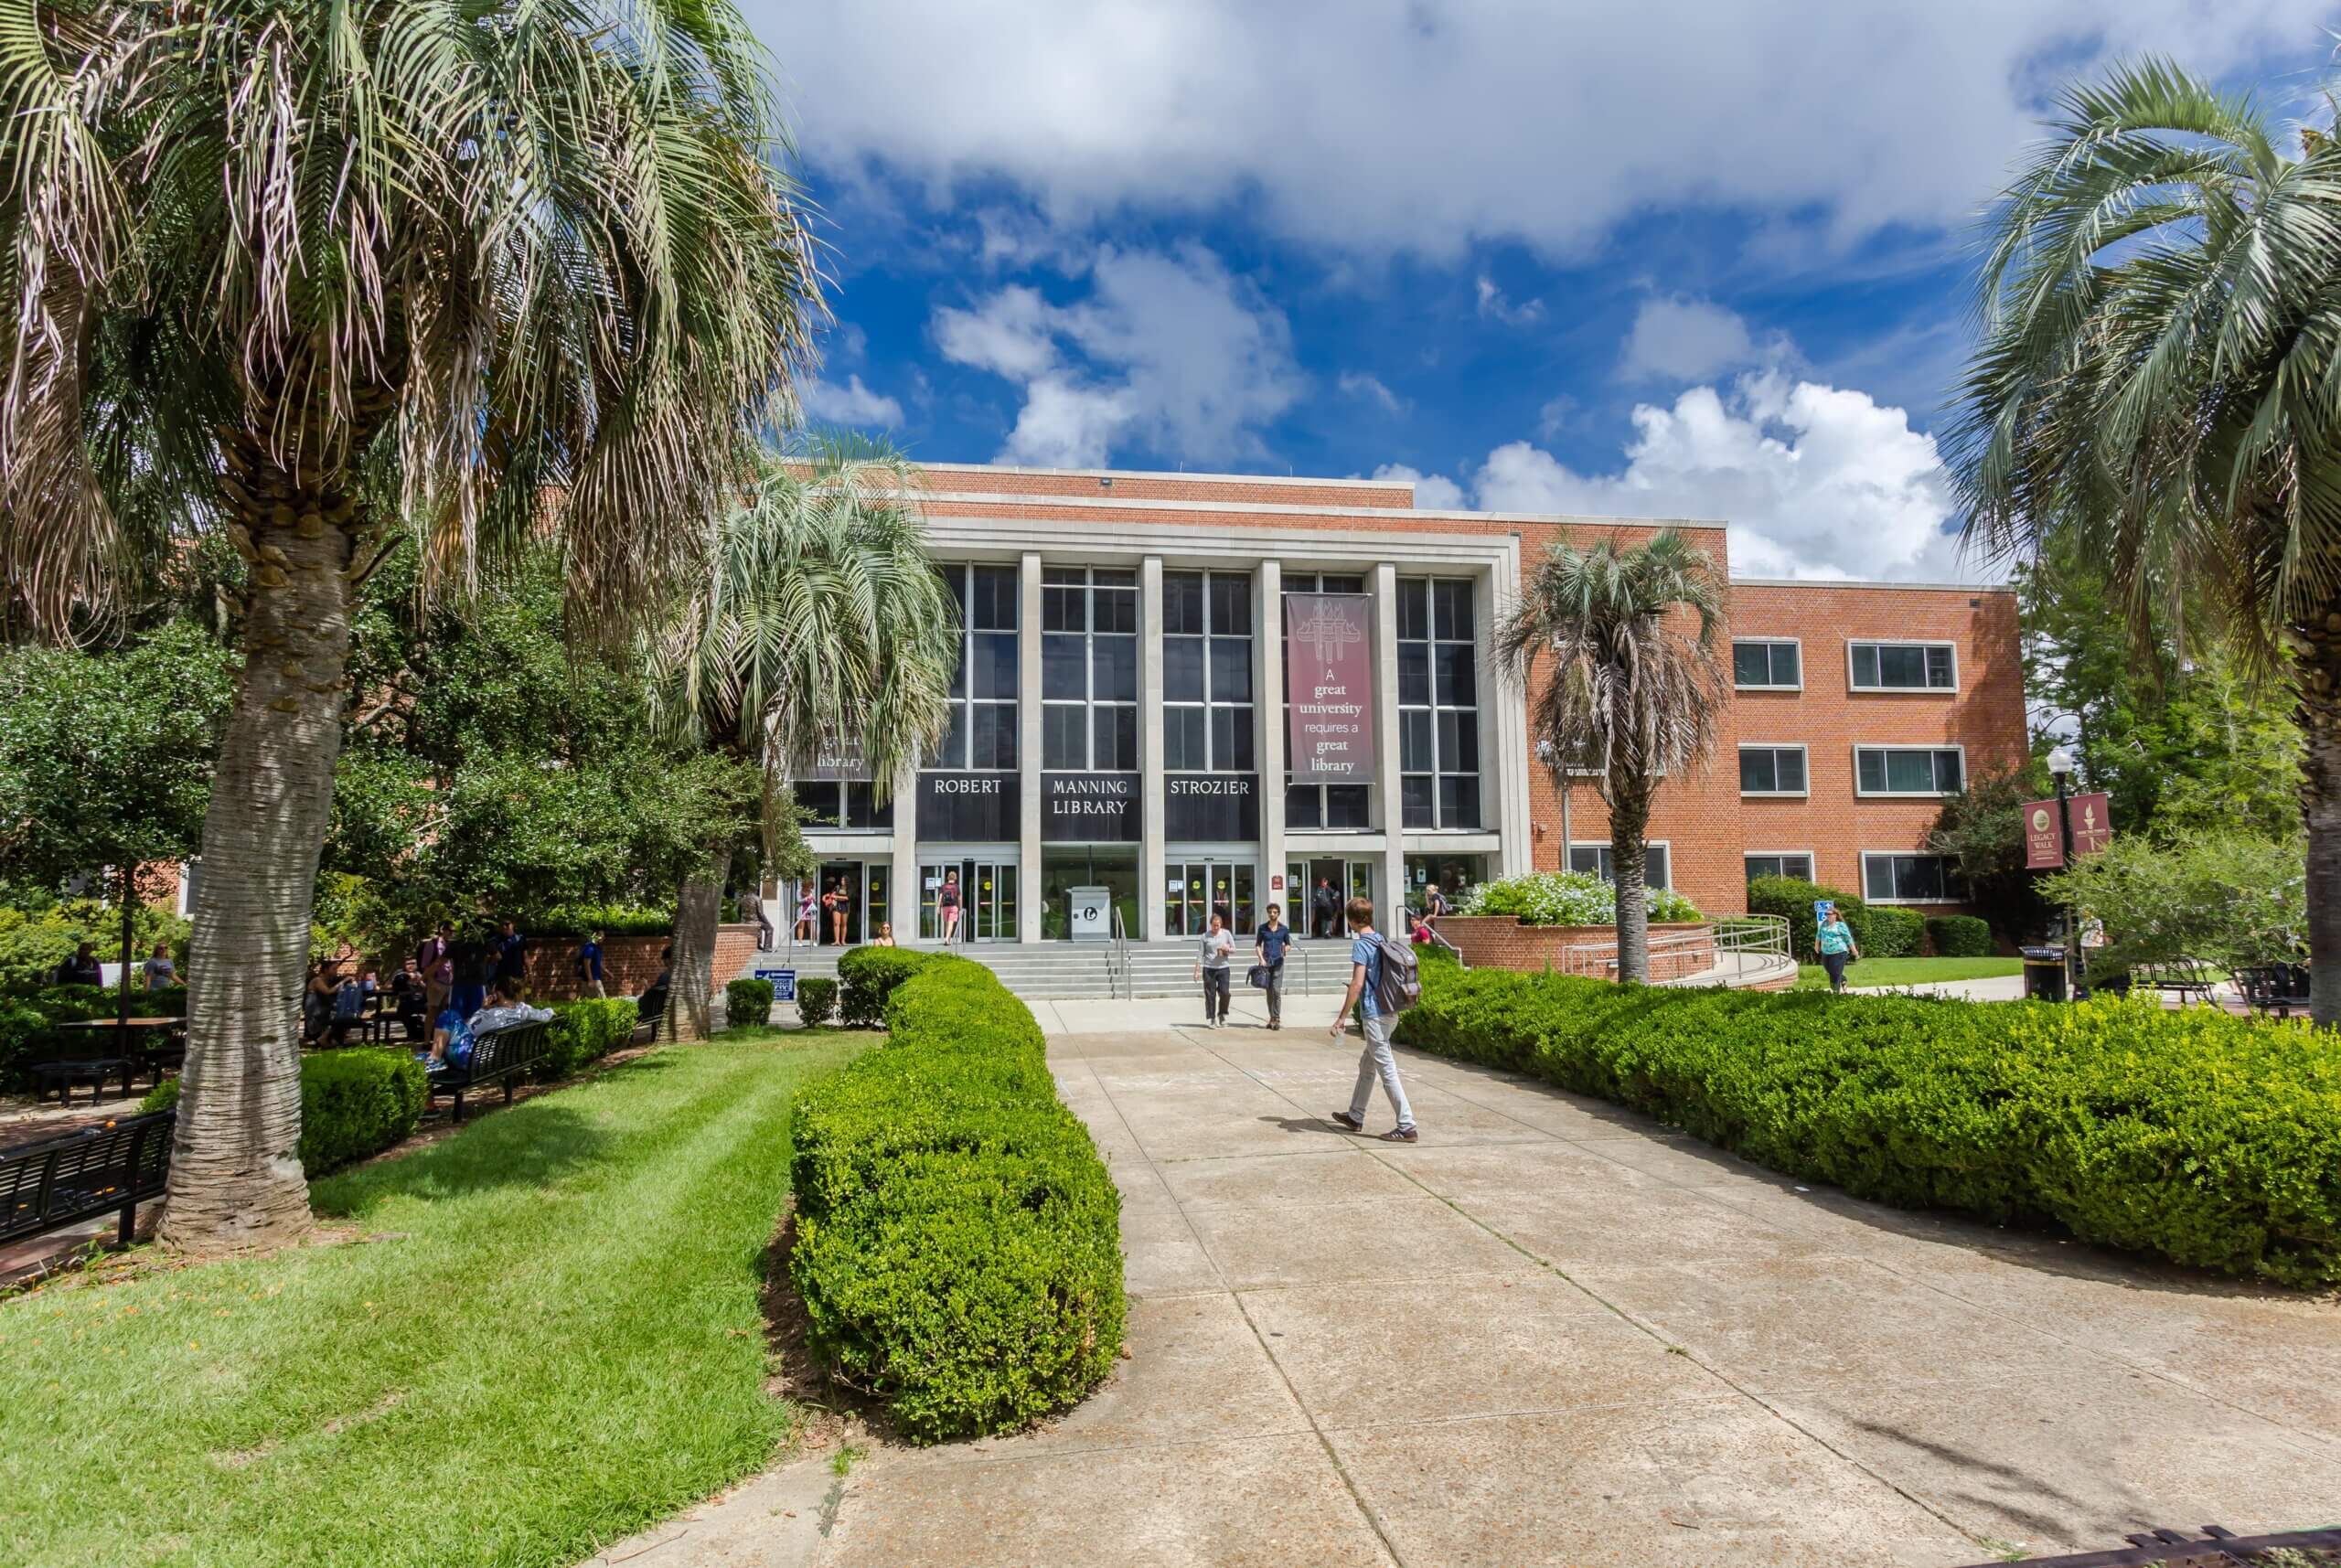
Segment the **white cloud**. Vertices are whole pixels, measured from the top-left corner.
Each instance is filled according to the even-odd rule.
[[[1482,274],[1476,279],[1476,302],[1480,316],[1518,327],[1530,325],[1541,320],[1545,313],[1541,299],[1531,299],[1515,305],[1488,275]]]
[[[963,188],[997,202],[1003,185],[1060,222],[1125,210],[1256,209],[1272,230],[1344,251],[1459,255],[1480,240],[1519,240],[1545,252],[1580,251],[1630,215],[1684,206],[1811,215],[1836,243],[1899,225],[1957,226],[2003,178],[2055,81],[2121,56],[2167,52],[2214,76],[2242,70],[2282,51],[2296,60],[2322,56],[2329,0],[1971,0],[1953,5],[1882,7],[1874,0],[1782,0],[1767,5],[1649,0],[1629,6],[1524,5],[1500,0],[743,0],[744,12],[779,58],[797,137],[825,184],[882,169],[947,202]]]
[[[1467,503],[1462,486],[1445,475],[1427,475],[1406,464],[1384,464],[1375,469],[1370,477],[1379,480],[1414,483],[1416,507],[1436,510],[1461,509]]]
[[[1580,475],[1524,441],[1495,448],[1474,477],[1477,505],[1491,509],[1726,521],[1731,568],[1737,575],[1939,581],[1983,579],[1991,574],[1981,562],[1961,563],[1956,539],[1944,532],[1956,507],[1932,437],[1912,431],[1903,410],[1879,405],[1866,394],[1765,371],[1745,376],[1726,390],[1705,385],[1684,391],[1671,407],[1639,405],[1623,469],[1609,475]]]
[[[1339,390],[1345,395],[1376,403],[1386,412],[1395,416],[1405,411],[1407,404],[1374,375],[1357,371],[1347,371],[1340,376],[1337,383]]]
[[[1759,357],[1758,347],[1745,320],[1731,310],[1706,300],[1661,296],[1643,301],[1622,348],[1618,375],[1628,381],[1658,379],[1683,382],[1708,380],[1722,372],[1745,367]]]
[[[798,387],[799,399],[807,416],[818,422],[861,427],[897,427],[904,421],[902,405],[894,397],[876,393],[865,386],[859,374],[853,374],[844,388],[814,377]]]
[[[1003,287],[970,309],[939,308],[934,321],[935,341],[946,357],[1021,383],[1027,399],[1000,456],[1003,461],[1050,466],[1095,466],[1132,441],[1153,453],[1219,463],[1261,454],[1258,429],[1291,405],[1300,389],[1287,319],[1228,273],[1215,254],[1190,244],[1171,253],[1100,248],[1088,263],[1088,296],[1061,307],[1026,286]]]

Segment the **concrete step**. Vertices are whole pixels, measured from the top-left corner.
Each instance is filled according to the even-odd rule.
[[[1117,995],[1106,945],[1054,942],[1037,944],[969,944],[952,950],[993,970],[1011,993],[1024,999],[1107,999]],[[1138,997],[1186,997],[1199,990],[1193,976],[1195,944],[1184,940],[1133,944],[1128,946],[1130,993]],[[1287,964],[1287,995],[1338,994],[1350,979],[1346,945],[1327,942],[1297,946]],[[799,978],[834,977],[841,948],[817,946],[753,955],[740,973],[750,974],[757,967],[794,967]],[[1233,985],[1242,988],[1249,951],[1239,945]]]

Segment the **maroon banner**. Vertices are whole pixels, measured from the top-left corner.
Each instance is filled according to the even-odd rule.
[[[2027,869],[2061,869],[2064,859],[2057,801],[2028,802],[2022,806]]]
[[[2054,869],[2065,866],[2058,801],[2053,800],[2028,802],[2022,807],[2027,869]],[[2101,792],[2070,796],[2072,848],[2076,858],[2102,851],[2111,842],[2110,797]]]
[[[1360,594],[1287,594],[1286,599],[1288,666],[1286,673],[1290,775],[1295,782],[1368,782],[1374,774],[1375,746],[1370,628],[1373,608],[1370,597]]]

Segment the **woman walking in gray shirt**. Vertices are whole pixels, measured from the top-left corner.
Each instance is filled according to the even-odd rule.
[[[1230,999],[1230,965],[1235,942],[1220,915],[1215,912],[1209,917],[1208,929],[1200,941],[1195,976],[1203,983],[1206,1011],[1206,1027],[1224,1028]]]

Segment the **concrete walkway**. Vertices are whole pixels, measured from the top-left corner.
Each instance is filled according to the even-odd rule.
[[[828,1510],[814,1560],[830,1568],[945,1564],[1124,1565],[1972,1563],[2008,1552],[2108,1547],[2146,1525],[2294,1528],[2341,1519],[2341,1308],[2130,1264],[2090,1249],[1889,1211],[1793,1185],[1604,1104],[1412,1054],[1404,1061],[1424,1138],[1409,1147],[1347,1136],[1323,1118],[1348,1093],[1357,1046],[1326,1039],[1327,998],[1311,998],[1285,1030],[1147,1028],[1121,1003],[1126,1033],[1054,1032],[1051,1049],[1067,1100],[1092,1125],[1124,1191],[1132,1358],[1105,1389],[1044,1433],[929,1450],[885,1448],[858,1464]],[[679,1541],[647,1564],[700,1561]]]

